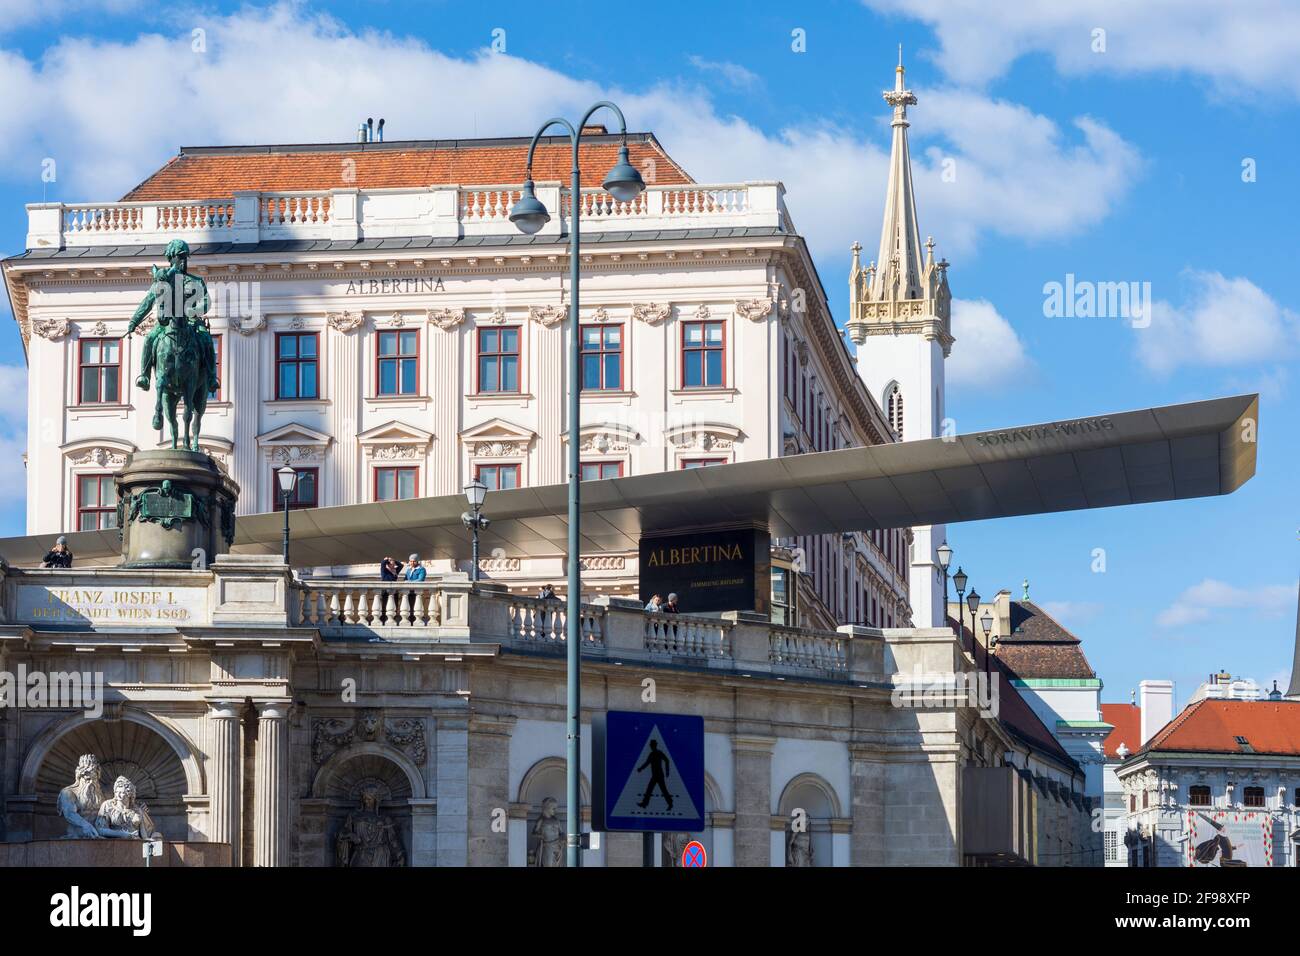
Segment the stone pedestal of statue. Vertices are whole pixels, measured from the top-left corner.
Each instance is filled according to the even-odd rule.
[[[60,840],[41,840],[22,843],[0,843],[0,868],[19,867],[144,867],[146,863],[142,851],[142,842],[135,839],[64,839]],[[230,845],[226,843],[202,842],[164,842],[162,856],[150,859],[149,865],[153,867],[228,867],[230,863]]]
[[[233,541],[238,485],[205,453],[175,449],[138,451],[130,455],[116,478],[118,498],[118,524],[122,534],[123,567],[132,568],[178,569],[205,568],[216,555],[226,552]]]

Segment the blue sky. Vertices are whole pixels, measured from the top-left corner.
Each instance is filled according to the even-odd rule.
[[[601,95],[617,98],[634,128],[651,130],[698,180],[783,179],[794,221],[809,240],[838,320],[845,319],[848,245],[857,238],[870,258],[878,245],[889,113],[881,98],[903,43],[910,85],[921,101],[909,112],[921,229],[948,259],[956,307],[947,410],[961,432],[1256,391],[1262,393],[1258,475],[1232,497],[952,526],[948,539],[982,595],[1030,579],[1031,595],[1080,635],[1111,700],[1123,700],[1142,677],[1174,678],[1181,700],[1213,669],[1286,684],[1295,625],[1300,427],[1296,419],[1300,297],[1294,289],[1300,104],[1300,11],[1281,0],[1226,5],[1212,0],[991,5],[970,0],[876,0],[800,5],[661,2],[627,7],[637,19],[621,31],[605,25],[609,4],[383,2],[156,6],[133,0],[0,0],[0,250],[22,250],[26,201],[115,199],[184,145],[347,140],[362,116],[386,117],[389,139],[527,134],[554,111],[572,116]],[[1154,303],[1146,329],[1116,318],[1045,318],[1044,283],[1079,280],[1149,282]],[[21,408],[0,409],[0,535],[23,532]],[[5,302],[0,320],[0,390],[16,396],[26,387],[21,344]],[[42,159],[56,160],[57,181],[41,182]],[[1093,571],[1097,548],[1105,551],[1105,573]]]

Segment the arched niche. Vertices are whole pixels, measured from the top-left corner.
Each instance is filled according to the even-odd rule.
[[[562,757],[547,757],[536,762],[524,775],[519,785],[518,802],[527,806],[526,830],[527,838],[527,866],[534,866],[541,837],[533,831],[542,815],[543,803],[548,797],[556,800],[556,818],[562,823],[566,820],[567,810],[566,762]],[[583,809],[590,808],[590,791],[586,777],[581,775],[579,783]]]
[[[412,862],[412,849],[416,841],[416,827],[432,825],[432,817],[414,817],[411,800],[423,800],[426,793],[423,779],[417,767],[400,751],[378,742],[363,742],[336,751],[320,767],[313,781],[311,795],[303,808],[304,824],[299,846],[306,865],[333,866],[337,864],[337,838],[349,815],[360,810],[362,792],[373,787],[379,794],[379,814],[394,821],[407,865]]]
[[[20,792],[36,794],[33,839],[57,839],[65,834],[68,826],[57,813],[58,792],[73,782],[78,759],[84,754],[93,754],[99,759],[105,800],[111,796],[113,783],[119,775],[128,777],[136,786],[138,798],[148,806],[152,819],[168,841],[187,841],[190,832],[185,797],[204,793],[201,767],[192,745],[179,729],[163,719],[132,709],[124,709],[118,719],[88,718],[80,713],[48,727],[32,742],[20,775]]]
[[[784,843],[788,847],[793,834],[793,821],[796,808],[806,813],[812,846],[814,867],[828,867],[833,865],[833,849],[832,820],[841,817],[841,803],[835,789],[821,776],[811,773],[803,773],[792,778],[783,789],[778,805],[780,815],[785,820]]]

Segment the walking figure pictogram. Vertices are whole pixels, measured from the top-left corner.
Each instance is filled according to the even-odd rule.
[[[670,772],[670,762],[666,754],[659,750],[657,742],[652,739],[649,743],[650,751],[646,760],[636,769],[637,774],[649,767],[651,771],[651,779],[638,806],[643,809],[647,807],[652,793],[657,785],[667,803],[667,808],[670,812],[673,807],[673,799],[667,788],[666,779]]]

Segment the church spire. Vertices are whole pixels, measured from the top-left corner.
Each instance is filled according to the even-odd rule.
[[[891,155],[879,253],[877,258],[878,270],[872,282],[871,297],[878,300],[895,299],[914,299],[922,297],[923,264],[913,187],[907,132],[907,106],[917,104],[917,97],[903,85],[905,74],[900,44],[894,89],[883,91],[883,98],[893,109]]]

